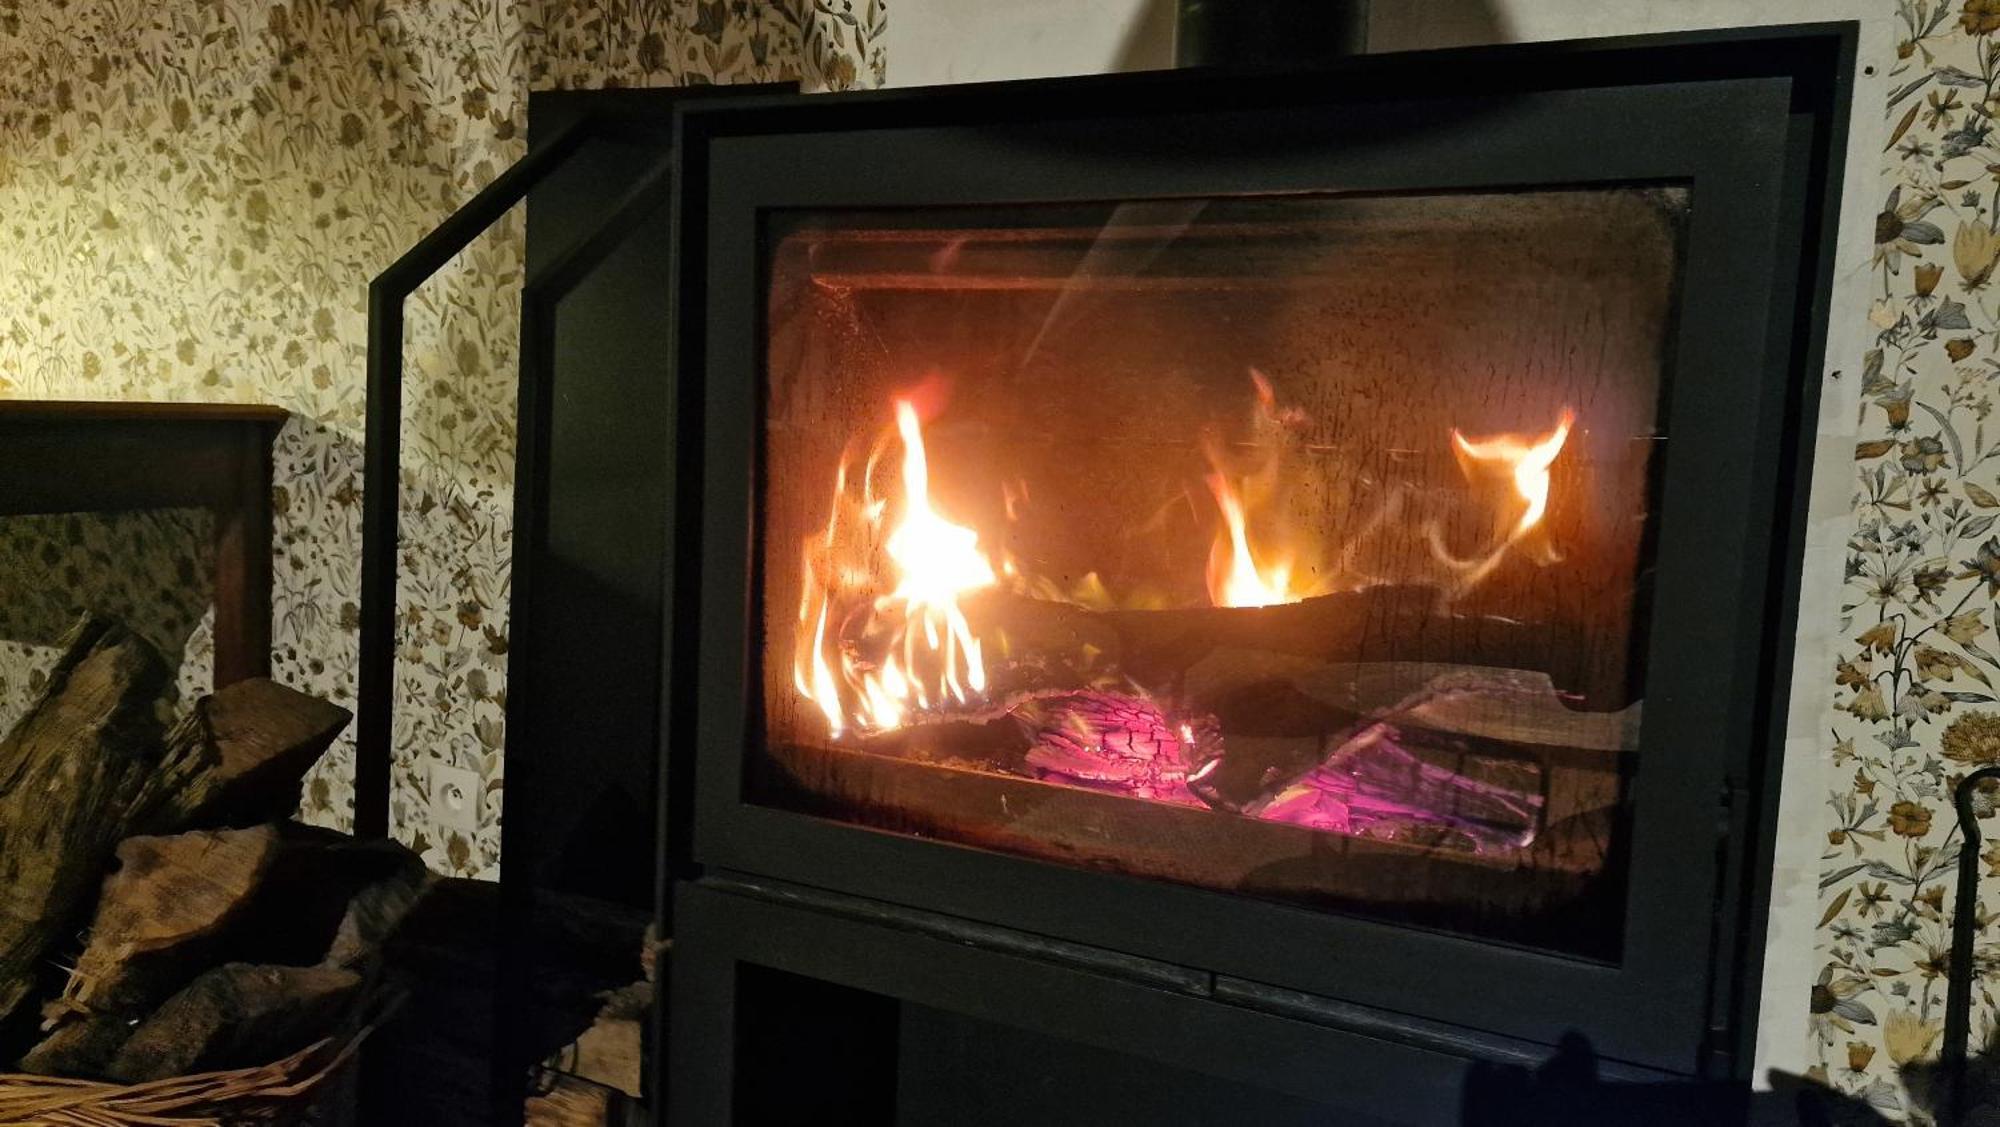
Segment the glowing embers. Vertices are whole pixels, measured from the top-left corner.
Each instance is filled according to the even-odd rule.
[[[1153,701],[1135,695],[1102,691],[1086,691],[1031,698],[1017,705],[1011,713],[1031,742],[1023,758],[1027,767],[1043,780],[1183,805],[1200,806],[1204,802],[1190,787],[1206,766],[1212,769],[1218,736],[1212,719],[1202,724],[1199,734],[1195,723],[1174,723]]]
[[[1455,746],[1451,738],[1420,727],[1386,721],[1367,725],[1332,750],[1325,761],[1245,806],[1242,812],[1251,817],[1330,832],[1453,847],[1475,853],[1500,853],[1532,843],[1539,828],[1544,805],[1539,768],[1528,760],[1482,762]]]
[[[858,483],[850,483],[844,459],[836,475],[834,501],[823,536],[807,543],[800,623],[812,622],[810,639],[794,657],[794,685],[824,713],[833,736],[851,726],[867,732],[898,729],[913,711],[975,700],[987,687],[981,647],[958,604],[962,595],[994,585],[996,576],[974,530],[952,523],[931,506],[928,465],[918,413],[910,400],[894,401],[897,439],[902,448],[899,501],[893,506],[874,487],[885,444],[877,442]],[[888,594],[867,598],[875,582],[876,544],[894,576]],[[849,545],[860,545],[859,559],[841,559]]]

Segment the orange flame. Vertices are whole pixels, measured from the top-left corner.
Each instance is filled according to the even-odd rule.
[[[1023,570],[1012,557],[987,551],[977,530],[953,522],[933,506],[927,449],[917,407],[910,397],[893,399],[894,426],[881,431],[865,459],[841,458],[826,525],[803,544],[804,575],[792,673],[797,693],[825,716],[830,736],[896,730],[935,710],[982,700],[989,688],[984,646],[968,620],[961,600],[1005,580],[1016,592],[1088,606],[1118,606],[1094,571],[1066,588]],[[1257,407],[1251,441],[1238,444],[1256,452],[1248,468],[1239,452],[1228,466],[1218,441],[1205,441],[1212,470],[1205,480],[1220,513],[1205,572],[1209,599],[1218,607],[1251,608],[1297,602],[1328,589],[1332,577],[1354,570],[1319,550],[1314,530],[1286,517],[1287,454],[1299,448],[1303,412],[1280,405],[1269,381],[1252,371]],[[1451,429],[1452,445],[1467,476],[1509,479],[1521,509],[1495,513],[1497,542],[1480,555],[1459,559],[1447,551],[1437,522],[1427,524],[1431,548],[1451,579],[1445,600],[1475,587],[1524,540],[1546,559],[1557,558],[1544,533],[1531,536],[1550,511],[1553,466],[1575,422],[1566,408],[1551,432],[1536,436],[1501,434],[1476,439]],[[1390,494],[1377,516],[1346,534],[1347,548],[1401,517],[1400,494]],[[1027,502],[1026,484],[1000,484],[1010,522]]]
[[[1554,430],[1532,441],[1507,434],[1472,440],[1453,428],[1452,441],[1463,462],[1489,465],[1509,474],[1525,508],[1502,542],[1481,559],[1458,560],[1445,551],[1435,524],[1429,530],[1433,553],[1441,561],[1461,573],[1452,594],[1462,594],[1483,580],[1519,541],[1540,524],[1547,511],[1551,489],[1551,466],[1564,447],[1574,421],[1574,414],[1565,407]],[[1542,546],[1545,559],[1559,558],[1551,547]]]
[[[838,672],[828,660],[827,611],[839,590],[868,587],[866,574],[829,575],[833,565],[815,566],[835,551],[843,511],[853,511],[864,525],[880,528],[888,506],[873,494],[874,457],[863,475],[863,497],[858,505],[849,504],[844,463],[836,478],[835,505],[819,556],[809,542],[800,623],[817,614],[810,643],[794,657],[794,686],[826,716],[831,734],[838,736],[850,725],[863,731],[884,731],[903,726],[912,711],[951,701],[963,703],[984,692],[987,682],[981,646],[957,602],[962,595],[993,585],[997,578],[974,530],[950,522],[931,506],[927,456],[915,406],[900,398],[894,402],[897,432],[903,449],[901,512],[881,546],[896,576],[893,589],[866,606],[862,629],[851,632],[837,628],[831,647],[838,652]],[[859,652],[864,641],[871,653]]]
[[[1220,508],[1225,527],[1218,535],[1211,549],[1207,572],[1208,591],[1213,605],[1225,607],[1259,607],[1299,601],[1304,595],[1291,589],[1291,561],[1285,558],[1260,567],[1249,542],[1242,501],[1226,477],[1218,473],[1208,475],[1207,482]]]
[[[1261,550],[1250,544],[1249,521],[1252,508],[1262,508],[1267,529],[1271,522],[1272,501],[1282,498],[1288,452],[1297,444],[1294,432],[1309,420],[1298,407],[1281,406],[1271,381],[1254,367],[1248,371],[1257,404],[1252,422],[1253,445],[1261,451],[1259,464],[1247,475],[1238,478],[1225,468],[1222,452],[1212,437],[1205,444],[1213,471],[1206,480],[1223,520],[1213,541],[1207,567],[1207,589],[1213,605],[1223,607],[1261,607],[1299,601],[1316,592],[1293,583],[1298,527],[1279,521],[1281,555],[1267,545]]]
[[[1530,444],[1513,435],[1501,435],[1479,440],[1469,440],[1454,427],[1451,437],[1457,449],[1466,457],[1478,462],[1495,463],[1510,468],[1516,489],[1527,505],[1512,534],[1516,538],[1539,524],[1546,511],[1550,491],[1552,463],[1563,448],[1574,420],[1573,413],[1565,407],[1555,431]]]

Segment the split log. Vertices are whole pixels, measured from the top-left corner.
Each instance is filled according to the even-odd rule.
[[[158,829],[247,826],[284,819],[297,811],[300,781],[352,718],[350,712],[338,706],[259,677],[231,684],[199,700],[167,733],[165,762],[173,766],[153,783],[160,803],[148,821]]]
[[[408,855],[412,863],[361,889],[350,900],[322,961],[326,965],[358,970],[368,967],[381,957],[383,946],[426,894],[436,879],[413,853]]]
[[[428,874],[415,854],[393,841],[360,841],[329,831],[295,825],[129,838],[117,851],[122,866],[107,879],[87,945],[60,996],[44,1007],[46,1038],[22,1060],[28,1070],[100,1073],[122,1041],[103,1022],[108,1018],[126,1031],[207,969],[226,962],[297,965],[320,964],[360,971],[367,967],[379,943],[424,885]]]
[[[203,1071],[268,1063],[332,1033],[361,990],[361,976],[340,968],[272,966],[232,963],[205,972],[139,1025],[112,1060],[106,1074],[120,1082],[137,1083]]]
[[[618,1093],[609,1088],[573,1076],[557,1075],[548,1091],[528,1098],[524,1106],[524,1127],[599,1127],[624,1121],[618,1116],[622,1107]]]
[[[242,941],[233,947],[231,957],[237,961],[305,966],[325,962],[354,901],[366,890],[383,883],[421,880],[425,871],[420,858],[401,843],[385,839],[359,839],[327,829],[288,823],[281,827],[283,843],[257,894],[255,909]]]
[[[280,839],[274,826],[253,829],[127,838],[117,849],[119,866],[105,882],[87,944],[60,996],[43,1010],[52,1027],[71,1015],[99,1014],[131,1018],[148,1011],[205,969],[222,961],[221,950],[231,931],[250,914],[255,893],[278,854]]]
[[[15,1012],[42,972],[47,954],[72,933],[159,765],[159,726],[154,706],[171,677],[171,669],[151,645],[115,624],[86,615],[68,635],[63,653],[29,712],[0,743],[0,886],[7,894],[0,898],[0,1022]]]
[[[44,969],[50,952],[76,930],[118,842],[131,833],[168,833],[194,826],[253,824],[296,809],[298,781],[346,723],[347,711],[262,680],[242,681],[200,701],[163,738],[156,707],[172,673],[149,643],[114,624],[87,614],[76,626],[39,699],[0,744],[0,881],[9,894],[0,903],[0,1024],[14,1015]]]
[[[644,1052],[644,1030],[651,1017],[655,994],[653,983],[640,981],[607,994],[604,1005],[591,1025],[574,1043],[570,1072],[576,1076],[637,1098],[643,1096]]]

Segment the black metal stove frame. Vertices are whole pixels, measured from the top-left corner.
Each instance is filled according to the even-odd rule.
[[[1854,41],[1851,24],[1358,58],[1314,74],[1161,74],[987,85],[849,96],[713,102],[680,110],[681,174],[677,199],[680,437],[675,643],[667,676],[669,859],[679,877],[698,884],[786,882],[982,929],[1154,962],[1239,985],[1237,1002],[1275,1011],[1294,998],[1322,1024],[1472,1060],[1582,1032],[1605,1058],[1666,1075],[1744,1078],[1750,1066],[1790,649],[1814,417]],[[764,333],[761,215],[770,209],[1118,199],[1302,190],[1375,192],[1644,182],[1686,183],[1693,201],[1663,421],[1675,444],[1664,471],[1623,961],[1612,966],[871,831],[748,803],[741,793],[745,750],[755,731],[758,450]],[[716,898],[685,891],[677,933],[676,995],[683,1010],[713,987],[690,980],[712,957],[688,946],[718,929],[690,919]],[[682,1078],[716,1066],[724,1045],[709,1028],[697,1043],[675,1038]]]

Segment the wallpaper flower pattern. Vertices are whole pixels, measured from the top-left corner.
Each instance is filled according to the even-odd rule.
[[[1993,284],[2000,248],[2000,5],[1984,0],[1894,0],[1901,40],[1890,69],[1889,124],[1871,267],[1878,296],[1868,311],[1875,342],[1859,359],[1862,402],[1842,605],[1844,645],[1821,675],[1834,681],[1835,709],[1827,736],[1834,771],[1822,871],[1818,955],[1823,962],[1809,999],[1816,1078],[1863,1100],[1890,1118],[1925,1124],[1934,1120],[1906,1083],[1909,1068],[1935,1056],[1941,1035],[1958,836],[1949,796],[1958,780],[1977,767],[2000,763],[2000,637],[1994,634],[2000,583],[2000,422],[1990,418],[2000,385],[2000,288]],[[1975,1041],[1993,1034],[2000,977],[1999,883],[1979,898]],[[1984,850],[1982,877],[2000,880],[2000,844]],[[2000,787],[1979,795],[1980,818],[2000,812]]]
[[[212,575],[213,547],[211,519],[207,510],[189,509],[99,514],[37,514],[0,517],[0,575],[13,580],[0,588],[0,730],[25,713],[43,684],[58,641],[84,610],[116,618],[180,662],[176,691],[183,700],[207,691],[212,683],[213,656]]]
[[[886,13],[881,0],[338,0],[0,0],[0,356],[0,397],[268,401],[295,412],[276,449],[275,676],[352,706],[356,671],[366,287],[372,275],[524,152],[528,89],[799,80],[810,90],[879,84]],[[479,772],[495,811],[501,779],[513,445],[514,352],[524,245],[518,210],[420,291],[409,303],[396,757],[395,831],[442,873],[493,876],[499,863],[497,824],[469,836],[439,829],[427,808],[429,763],[445,761]],[[311,820],[342,827],[352,818],[352,747],[338,745],[308,782],[304,805]],[[0,708],[17,707],[47,648],[10,634],[0,644]],[[150,569],[186,554],[171,536],[145,546],[125,536],[111,568]],[[87,550],[59,534],[43,543],[65,559]]]

